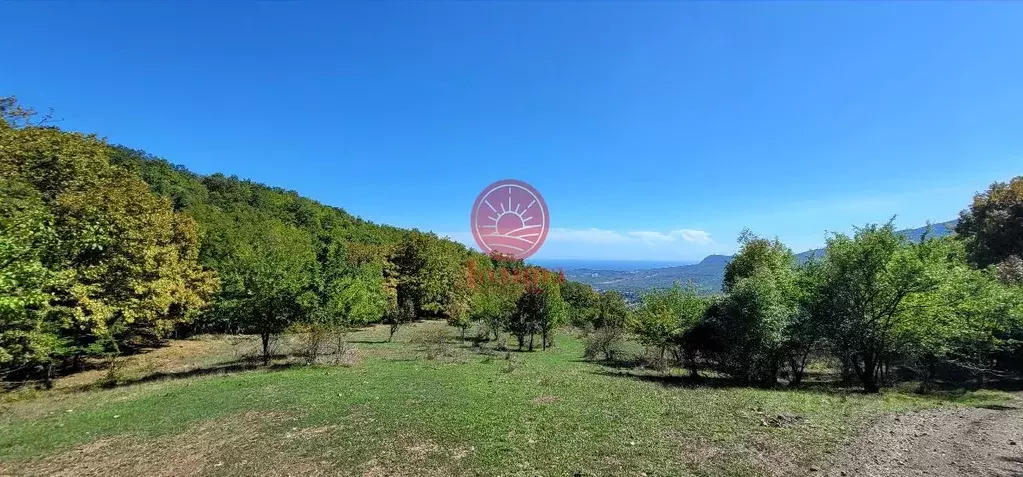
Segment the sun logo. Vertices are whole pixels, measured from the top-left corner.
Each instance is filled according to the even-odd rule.
[[[472,233],[477,244],[484,253],[497,252],[520,259],[525,259],[537,251],[545,240],[549,227],[549,214],[546,204],[537,190],[522,181],[508,179],[495,182],[486,187],[477,198],[472,209],[471,221]]]

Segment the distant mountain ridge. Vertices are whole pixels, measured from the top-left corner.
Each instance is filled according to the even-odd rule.
[[[727,255],[709,255],[698,263],[691,265],[624,271],[583,268],[564,270],[566,278],[588,284],[598,290],[616,290],[635,300],[644,290],[668,287],[677,282],[685,283],[692,282],[701,292],[710,294],[720,292],[725,269],[732,257]],[[911,241],[919,241],[930,228],[930,237],[941,237],[953,234],[957,220],[953,220],[913,229],[908,229],[897,232]],[[825,249],[814,249],[797,254],[796,258],[801,264],[814,256],[821,256]]]

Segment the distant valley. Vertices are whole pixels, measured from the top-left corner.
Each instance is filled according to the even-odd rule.
[[[591,265],[577,268],[564,268],[566,278],[588,284],[598,290],[617,290],[634,301],[644,291],[655,288],[669,287],[676,282],[693,284],[702,292],[708,294],[718,293],[721,289],[725,268],[732,256],[724,255],[710,255],[698,263],[685,265],[638,269],[609,270],[606,266]],[[931,236],[938,237],[952,234],[956,220],[930,225]],[[918,228],[899,231],[911,241],[919,241],[929,228],[925,226]],[[797,260],[804,262],[813,256],[822,254],[824,249],[815,249],[796,254]]]

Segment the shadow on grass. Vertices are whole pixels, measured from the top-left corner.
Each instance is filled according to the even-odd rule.
[[[686,371],[682,374],[666,373],[625,363],[620,362],[597,362],[604,367],[600,370],[591,372],[594,374],[618,378],[630,379],[658,384],[666,387],[687,388],[737,388],[758,389],[812,393],[833,396],[839,396],[864,393],[861,388],[844,384],[837,380],[823,380],[821,375],[812,380],[805,380],[797,386],[789,386],[785,381],[779,381],[773,384],[762,384],[754,382],[746,382],[725,376],[700,374],[694,377]]]
[[[978,407],[991,410],[1000,411],[1020,410],[1020,407],[1002,405],[1000,404],[986,404],[978,406]]]
[[[158,381],[186,379],[205,376],[225,375],[254,370],[278,371],[307,366],[304,362],[273,363],[264,366],[260,360],[240,359],[233,361],[227,362],[216,365],[172,372],[159,372],[135,378],[120,379],[115,382],[102,381],[81,386],[76,390],[83,391],[97,389],[108,389]]]
[[[619,369],[605,369],[591,373],[610,377],[631,379],[659,384],[666,387],[694,387],[717,388],[733,388],[750,387],[734,380],[720,377],[704,376],[693,377],[687,375],[661,374],[627,371]]]
[[[606,368],[610,368],[620,370],[639,370],[650,369],[646,367],[646,361],[641,357],[632,357],[628,358],[623,358],[608,360],[594,360],[583,358],[569,360],[570,362],[579,363],[587,363],[600,365]]]
[[[696,377],[686,374],[667,374],[649,369],[631,368],[621,363],[594,363],[604,365],[601,369],[590,372],[597,375],[648,382],[675,388],[747,388],[808,393],[839,397],[857,394],[870,394],[854,384],[844,383],[837,379],[820,379],[831,374],[823,374],[816,379],[805,381],[795,386],[788,386],[783,380],[771,385],[743,382],[723,376],[713,375],[709,376],[703,375]],[[1021,407],[999,404],[983,403],[976,401],[984,397],[977,398],[970,393],[979,389],[959,386],[958,388],[938,389],[927,392],[915,392],[919,395],[999,411],[1020,410]],[[1004,389],[987,386],[985,389]],[[884,389],[882,393],[897,389],[893,389]]]

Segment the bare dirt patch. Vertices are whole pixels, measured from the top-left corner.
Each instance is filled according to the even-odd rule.
[[[832,464],[823,473],[830,476],[884,477],[917,476],[959,477],[966,476],[1014,477],[1023,476],[1023,401],[1017,399],[1005,405],[991,408],[962,408],[940,409],[903,413],[883,418],[843,450]]]
[[[402,433],[394,438],[371,460],[363,464],[362,475],[375,477],[392,476],[405,476],[412,475],[434,477],[464,474],[464,470],[458,465],[461,460],[471,455],[475,449],[474,447],[445,447],[430,439],[419,437],[406,433]]]
[[[549,395],[543,395],[545,396],[540,396],[534,399],[532,403],[539,405],[544,405],[553,403],[558,401],[558,397]]]

